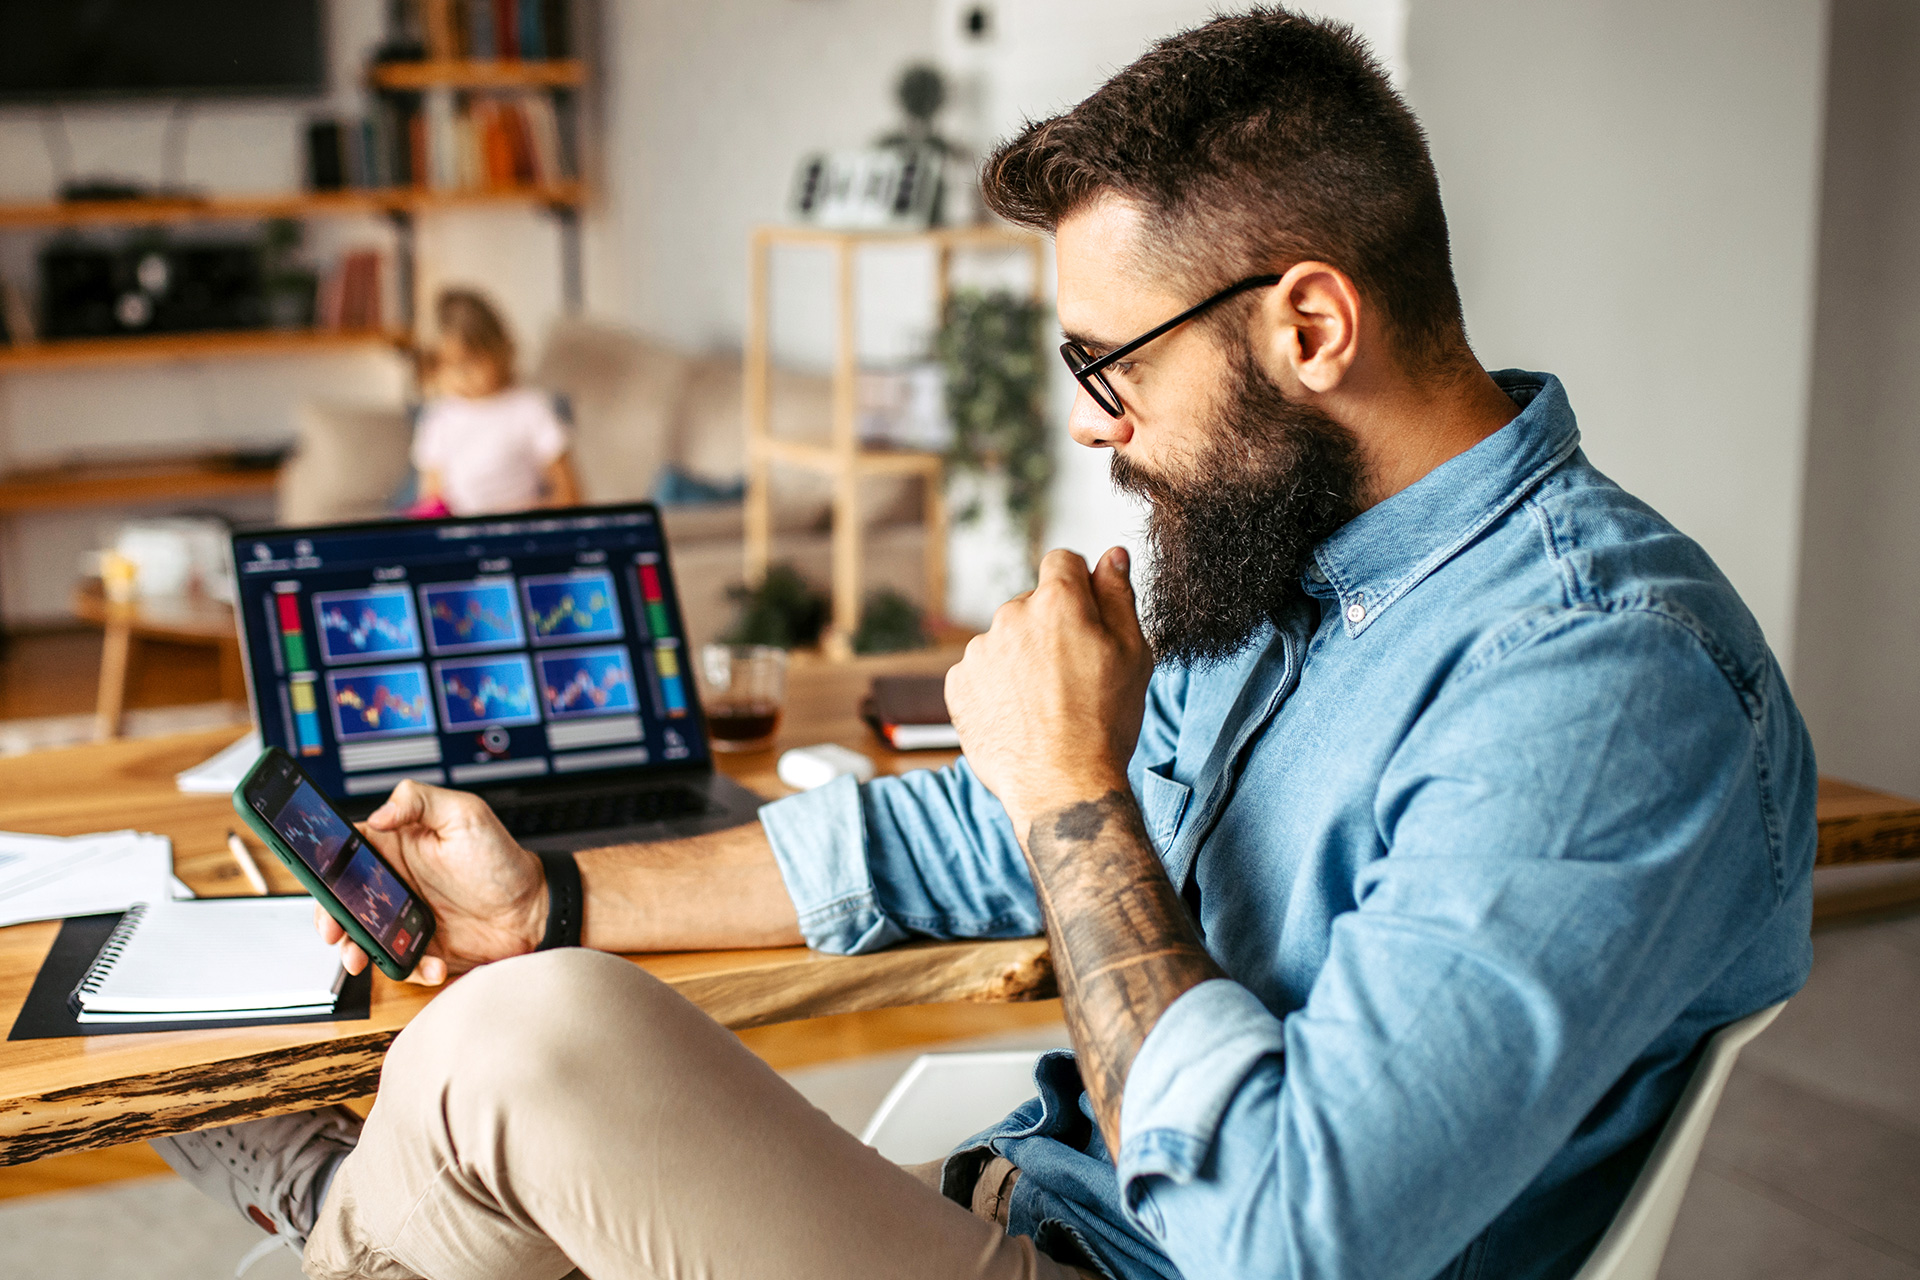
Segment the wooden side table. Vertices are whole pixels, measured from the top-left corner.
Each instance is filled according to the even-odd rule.
[[[103,626],[104,638],[96,710],[95,740],[106,741],[120,736],[135,640],[147,639],[214,647],[218,650],[221,696],[232,701],[245,701],[245,687],[233,607],[201,596],[137,600],[121,604],[107,599],[100,579],[85,579],[75,590],[71,605],[78,618]]]

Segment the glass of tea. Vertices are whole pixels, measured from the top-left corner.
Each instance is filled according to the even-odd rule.
[[[702,646],[700,658],[704,707],[713,749],[723,752],[759,751],[772,745],[784,702],[788,653],[783,649],[771,646],[715,643]]]

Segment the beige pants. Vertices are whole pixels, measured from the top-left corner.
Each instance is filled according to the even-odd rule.
[[[476,970],[440,996],[396,1039],[383,1068],[379,1093],[358,1147],[339,1167],[307,1246],[304,1269],[309,1277],[556,1280],[577,1268],[595,1280],[861,1280],[884,1277],[1076,1280],[1084,1274],[1037,1253],[1031,1241],[959,1206],[839,1128],[708,1016],[626,960],[570,949],[524,957]]]

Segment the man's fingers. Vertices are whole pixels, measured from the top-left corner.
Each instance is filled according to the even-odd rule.
[[[1113,547],[1100,559],[1092,576],[1092,591],[1104,627],[1108,633],[1130,647],[1145,645],[1139,624],[1135,597],[1130,578],[1130,556],[1123,547]]]
[[[343,966],[350,975],[357,975],[368,967],[369,959],[365,952],[356,944],[350,941],[343,941],[340,946],[339,954]]]
[[[391,831],[405,826],[425,823],[428,819],[432,802],[429,789],[407,778],[398,784],[385,802],[367,818],[366,825],[378,830]]]
[[[316,928],[324,943],[331,944],[340,941],[345,935],[344,930],[317,901],[314,908]]]
[[[447,975],[447,967],[443,957],[430,953],[419,961],[406,980],[419,985],[436,986],[444,982]]]

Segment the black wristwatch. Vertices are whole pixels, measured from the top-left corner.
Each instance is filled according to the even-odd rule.
[[[562,947],[575,947],[581,944],[583,921],[583,888],[576,860],[572,853],[537,853],[543,865],[548,893],[548,912],[544,934],[536,950],[544,951]]]

